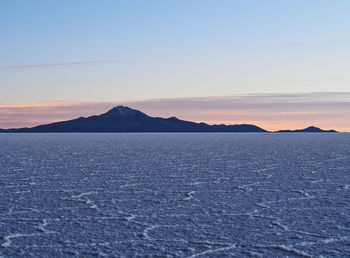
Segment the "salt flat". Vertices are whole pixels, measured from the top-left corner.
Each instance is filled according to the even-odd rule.
[[[327,257],[332,256],[341,257],[350,256],[350,134],[282,134],[236,133],[182,134],[161,133],[157,134],[0,134],[0,256],[9,257],[31,256],[35,257],[104,256],[129,257],[140,256],[197,257],[218,256],[259,257]]]

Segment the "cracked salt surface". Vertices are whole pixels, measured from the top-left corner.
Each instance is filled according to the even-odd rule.
[[[170,257],[208,257],[222,256],[257,257],[350,257],[350,134],[0,134],[0,257],[37,257],[96,256],[121,257],[147,256]]]

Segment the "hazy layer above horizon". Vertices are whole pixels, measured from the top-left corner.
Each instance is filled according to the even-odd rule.
[[[165,117],[175,116],[180,119],[199,122],[205,122],[211,124],[253,124],[272,131],[283,129],[300,129],[312,125],[326,129],[335,129],[339,131],[350,131],[350,100],[350,94],[344,93],[314,93],[310,94],[278,94],[240,95],[221,97],[157,99],[124,103],[118,102],[46,102],[0,105],[0,128],[12,128],[27,127],[81,117],[102,114],[114,106],[122,104],[138,109],[152,116]]]

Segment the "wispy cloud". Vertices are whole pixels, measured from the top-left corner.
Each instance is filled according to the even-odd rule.
[[[293,48],[294,47],[310,47],[317,46],[328,45],[333,43],[335,42],[327,41],[302,41],[298,42],[292,42],[279,45],[279,47]]]
[[[8,104],[0,104],[0,108],[18,108],[31,107],[29,108],[38,107],[62,107],[69,106],[78,105],[82,103],[81,101],[49,101],[47,102],[38,102],[26,103]]]
[[[93,61],[81,61],[69,62],[55,63],[35,64],[14,65],[2,66],[0,66],[0,71],[3,70],[15,70],[34,69],[39,69],[52,68],[59,67],[76,66],[87,65],[106,64],[117,63],[126,62],[126,60],[95,60]]]
[[[350,92],[324,92],[322,93],[278,94],[251,94],[213,97],[157,99],[129,102],[94,102],[62,101],[0,105],[0,128],[32,126],[40,124],[76,118],[82,116],[88,116],[103,113],[114,106],[122,104],[141,110],[150,115],[164,117],[176,116],[182,119],[215,124],[226,123],[226,124],[249,123],[258,125],[269,130],[302,128],[310,125],[314,125],[327,129],[336,129],[342,131],[350,131]]]

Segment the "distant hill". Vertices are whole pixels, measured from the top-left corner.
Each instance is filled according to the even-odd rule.
[[[300,132],[303,133],[307,132],[314,133],[321,133],[338,132],[334,130],[323,130],[319,128],[314,126],[311,126],[304,129],[292,130],[280,130],[277,132],[283,132],[281,133],[288,132],[298,132],[296,133]]]
[[[199,123],[181,120],[175,117],[166,118],[154,117],[149,116],[142,112],[125,106],[118,106],[111,109],[104,114],[91,116],[86,118],[82,117],[67,121],[58,122],[36,126],[31,128],[21,128],[4,130],[3,132],[56,132],[267,132],[267,131],[257,126],[248,124],[226,125],[209,125],[205,123]]]
[[[149,116],[142,112],[125,106],[118,106],[111,109],[104,114],[87,117],[81,117],[76,119],[65,121],[41,125],[29,128],[0,129],[0,132],[27,133],[25,132],[32,133],[69,132],[94,132],[98,133],[109,132],[269,132],[255,125],[247,124],[242,124],[226,125],[222,124],[218,125],[211,125],[204,123],[198,123],[189,121],[181,120],[175,117],[166,118],[154,117]],[[302,133],[337,132],[334,130],[323,130],[313,126],[311,126],[304,129],[294,130],[282,130],[276,131],[282,133],[291,132]]]

